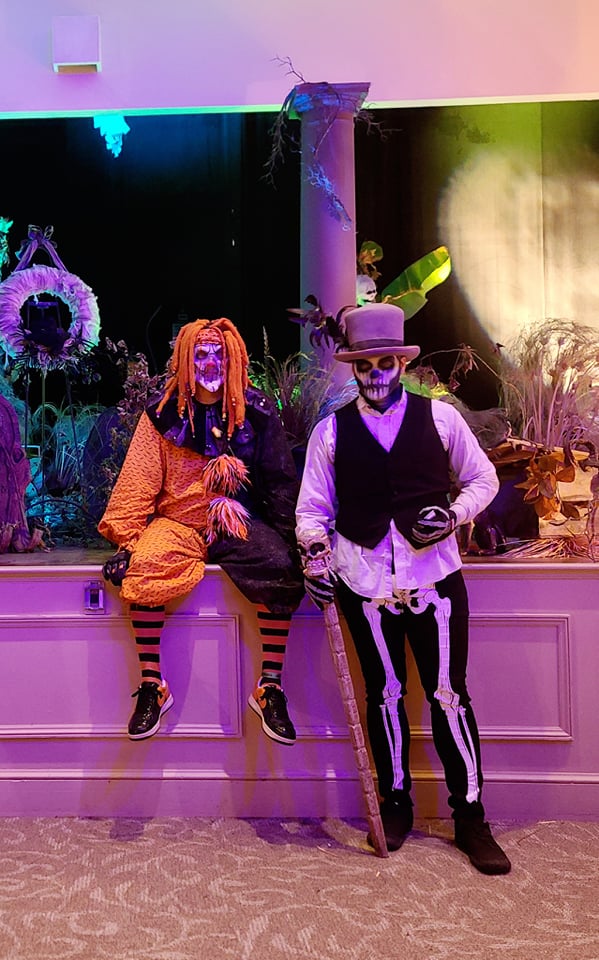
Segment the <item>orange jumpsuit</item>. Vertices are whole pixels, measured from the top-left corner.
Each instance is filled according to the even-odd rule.
[[[202,534],[205,529],[208,500],[202,479],[202,472],[208,458],[186,447],[178,447],[163,438],[144,411],[135,431],[119,476],[98,529],[107,540],[133,553],[120,592],[123,601],[150,606],[159,606],[190,591],[204,577],[207,548]]]

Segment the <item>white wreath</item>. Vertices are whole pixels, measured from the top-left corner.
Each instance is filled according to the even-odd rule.
[[[67,359],[77,353],[84,353],[99,343],[100,319],[96,298],[91,288],[73,274],[50,266],[35,265],[19,271],[15,271],[0,283],[0,342],[8,356],[15,358],[24,354],[26,341],[20,309],[29,297],[45,293],[56,295],[69,307],[72,317],[67,338],[58,357],[53,360]],[[40,361],[44,366],[47,355],[42,357],[40,348]]]

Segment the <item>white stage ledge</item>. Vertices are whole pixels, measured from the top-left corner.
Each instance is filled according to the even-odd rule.
[[[293,620],[284,680],[299,738],[293,748],[273,743],[262,734],[259,721],[245,704],[261,665],[254,610],[218,567],[209,567],[204,581],[185,599],[171,606],[164,634],[163,665],[176,701],[155,738],[133,744],[124,732],[139,675],[134,642],[116,590],[107,586],[102,600],[97,594],[104,553],[72,549],[45,553],[0,555],[0,646],[6,679],[0,723],[0,815],[317,817],[324,816],[363,817],[364,809],[321,614],[306,600]],[[519,562],[486,559],[466,563],[465,572],[471,599],[472,629],[469,684],[481,730],[488,815],[493,818],[599,818],[599,752],[595,684],[599,669],[599,564],[574,562]],[[416,677],[412,676],[407,700],[414,731],[413,764],[418,816],[447,816],[446,793],[430,738],[427,713]]]

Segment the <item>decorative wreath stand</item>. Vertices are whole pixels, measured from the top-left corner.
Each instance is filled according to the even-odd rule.
[[[51,239],[54,227],[48,226],[44,229],[30,224],[28,235],[17,255],[19,262],[16,268],[0,285],[0,344],[15,369],[26,376],[26,410],[29,410],[29,386],[31,370],[39,370],[41,375],[42,440],[45,433],[46,376],[49,371],[62,370],[65,376],[67,401],[71,410],[71,418],[79,476],[81,472],[72,404],[69,372],[76,372],[84,355],[99,343],[100,319],[96,298],[91,288],[76,276],[68,271],[56,251],[56,243]],[[31,329],[28,320],[24,320],[21,312],[31,297],[43,313],[42,301],[36,299],[43,294],[53,295],[70,309],[71,322],[67,332],[57,323],[54,330],[39,332]],[[31,263],[37,251],[45,252],[51,260],[52,266]],[[43,519],[45,511],[45,479],[44,458],[42,453],[42,485],[41,506]],[[28,421],[25,425],[25,447],[28,443]]]

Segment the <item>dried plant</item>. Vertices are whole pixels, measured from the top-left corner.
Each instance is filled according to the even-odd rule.
[[[598,447],[599,435],[599,422],[597,415],[599,404],[599,334],[594,328],[571,321],[550,318],[524,329],[501,357],[499,374],[501,382],[502,398],[515,433],[524,439],[533,441],[548,451],[568,445],[575,446],[590,442]]]

